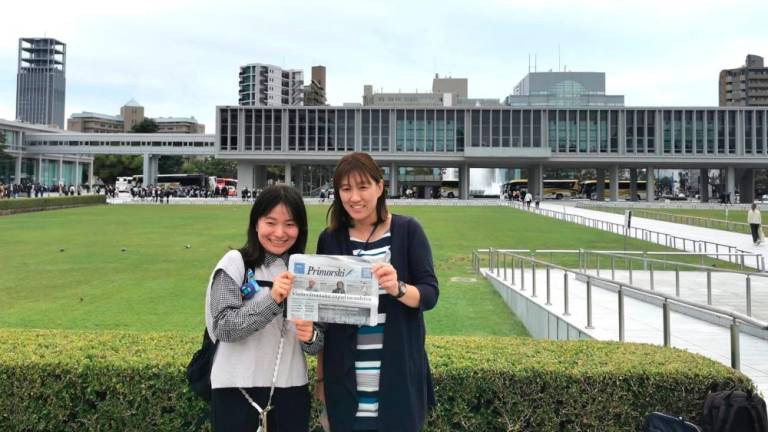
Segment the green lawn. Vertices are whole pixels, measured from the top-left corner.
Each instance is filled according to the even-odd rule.
[[[183,331],[198,332],[203,326],[203,295],[213,266],[229,247],[239,247],[243,243],[249,207],[243,206],[100,206],[0,217],[0,311],[0,327],[80,329],[84,330]],[[429,333],[435,335],[525,335],[525,329],[508,310],[488,282],[472,274],[470,253],[475,248],[598,249],[623,249],[623,237],[503,207],[408,207],[392,208],[397,213],[412,215],[421,221],[431,241],[441,292],[438,308],[426,314]],[[324,226],[326,206],[309,206],[310,222],[309,252],[314,251],[317,236]],[[630,239],[626,247],[637,250],[665,250],[658,246]],[[476,282],[451,282],[452,277],[476,277]]]

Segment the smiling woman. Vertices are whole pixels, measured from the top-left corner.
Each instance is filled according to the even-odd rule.
[[[308,429],[310,404],[306,361],[302,352],[316,354],[323,345],[323,332],[310,321],[287,322],[283,314],[285,299],[290,294],[292,276],[287,270],[288,258],[292,253],[304,253],[308,234],[307,214],[301,197],[296,190],[287,186],[273,186],[264,190],[256,200],[251,210],[247,232],[247,243],[242,249],[229,251],[218,263],[212,274],[206,294],[206,329],[212,341],[219,341],[210,374],[212,422],[215,430],[243,431],[271,425],[270,430],[291,431]]]

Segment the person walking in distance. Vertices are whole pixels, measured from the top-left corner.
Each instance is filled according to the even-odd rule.
[[[762,242],[761,229],[761,213],[754,202],[747,214],[747,221],[750,226],[754,245],[758,245]]]

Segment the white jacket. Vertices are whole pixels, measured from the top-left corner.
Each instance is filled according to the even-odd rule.
[[[748,212],[747,216],[747,220],[749,224],[761,224],[761,214],[759,210],[758,209],[752,210],[751,208]]]

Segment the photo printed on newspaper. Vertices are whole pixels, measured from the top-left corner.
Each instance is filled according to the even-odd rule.
[[[287,319],[299,319],[325,323],[333,323],[374,326],[378,324],[378,282],[373,276],[371,263],[363,258],[351,256],[293,254],[289,261],[289,270],[294,276],[291,293],[287,300]]]

